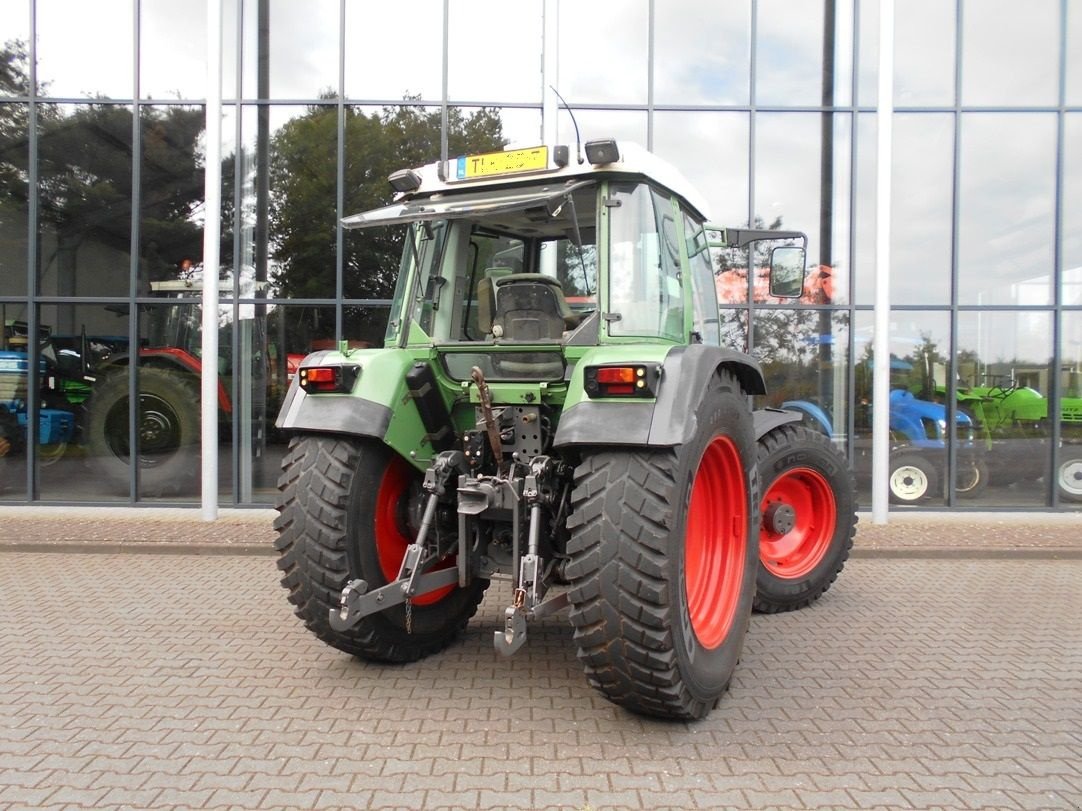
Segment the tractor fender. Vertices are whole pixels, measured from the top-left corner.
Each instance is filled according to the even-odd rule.
[[[697,428],[695,414],[706,393],[709,382],[718,370],[726,369],[736,376],[745,394],[764,394],[765,385],[759,365],[751,356],[727,348],[698,344],[673,348],[665,354],[656,399],[649,401],[619,400],[592,400],[585,396],[565,409],[554,437],[554,447],[585,445],[634,445],[654,447],[669,447],[683,444],[691,440]],[[571,381],[572,388],[582,389],[582,367],[590,365],[591,359],[588,354],[577,365]]]
[[[140,349],[138,363],[142,366],[156,365],[160,368],[170,368],[190,375],[198,382],[201,376],[202,361],[182,349],[163,347]],[[98,370],[99,376],[109,373],[113,370],[126,369],[132,360],[130,354],[121,354],[109,358],[108,362]],[[232,405],[229,394],[219,377],[217,388],[218,405],[220,410],[226,414],[232,413]]]
[[[771,431],[785,424],[802,422],[803,416],[799,411],[771,408],[764,408],[753,412],[753,424],[756,440],[758,440]]]
[[[278,429],[289,431],[306,431],[329,432],[384,439],[392,418],[392,408],[362,397],[344,394],[321,394],[314,396],[308,395],[299,385],[300,375],[294,375],[283,401],[275,424]],[[300,364],[300,368],[342,362],[343,356],[335,350],[322,350],[308,355]]]
[[[824,409],[812,402],[805,400],[790,400],[782,403],[781,408],[799,412],[821,430],[828,437],[833,436],[833,428],[831,420]]]

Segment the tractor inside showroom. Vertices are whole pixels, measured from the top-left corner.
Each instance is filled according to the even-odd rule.
[[[276,425],[292,435],[279,483],[277,561],[297,616],[323,642],[367,660],[405,663],[440,651],[462,632],[492,580],[508,580],[509,592],[494,647],[508,656],[524,645],[529,621],[566,609],[588,681],[609,699],[637,713],[689,720],[705,716],[730,684],[753,609],[776,612],[806,606],[829,588],[849,555],[855,528],[854,479],[845,459],[828,438],[802,426],[799,412],[751,408],[751,396],[766,393],[757,361],[721,344],[711,247],[743,246],[770,239],[772,293],[799,296],[806,262],[803,233],[708,227],[701,198],[673,168],[633,145],[602,139],[578,148],[550,146],[463,157],[393,173],[394,204],[344,219],[345,228],[404,227],[404,247],[384,348],[325,350],[305,357],[283,403]]]

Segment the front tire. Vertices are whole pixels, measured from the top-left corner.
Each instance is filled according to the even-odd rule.
[[[788,424],[770,431],[758,440],[758,466],[761,485],[764,493],[761,506],[760,558],[754,607],[757,612],[771,613],[794,610],[808,605],[820,597],[831,585],[844,566],[852,547],[856,524],[855,478],[842,452],[825,436],[800,425]]]
[[[489,581],[475,580],[465,588],[451,586],[413,598],[412,606],[399,605],[367,617],[345,632],[334,631],[329,624],[329,611],[338,608],[341,591],[351,579],[364,579],[372,590],[391,582],[396,576],[407,546],[416,535],[409,509],[422,498],[419,473],[384,444],[376,441],[312,435],[293,438],[283,462],[275,524],[282,585],[289,590],[289,600],[307,628],[326,644],[372,662],[410,662],[444,649],[461,633],[479,605]]]
[[[672,719],[696,719],[705,716],[727,688],[740,655],[750,616],[757,564],[758,482],[754,459],[755,445],[747,399],[733,376],[723,372],[713,379],[696,413],[697,434],[690,442],[676,448],[609,448],[584,451],[575,476],[566,573],[570,583],[571,620],[579,657],[590,683],[612,701],[637,713]]]
[[[1075,446],[1065,445],[1060,448],[1059,460],[1056,473],[1056,482],[1059,499],[1064,502],[1077,503],[1082,502],[1082,448]]]
[[[889,493],[890,501],[897,504],[916,504],[938,491],[938,477],[935,467],[922,456],[914,453],[902,453],[890,460]]]

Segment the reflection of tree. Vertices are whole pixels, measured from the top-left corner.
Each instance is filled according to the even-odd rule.
[[[39,218],[43,232],[55,236],[54,254],[41,257],[43,266],[55,261],[58,273],[58,294],[73,293],[80,248],[93,242],[123,253],[130,252],[133,209],[133,108],[95,101],[66,109],[53,103],[36,104]],[[141,106],[139,129],[141,153],[138,210],[142,270],[148,280],[174,276],[179,262],[186,257],[196,262],[202,253],[202,228],[194,219],[203,198],[203,170],[198,149],[205,122],[202,108]],[[29,128],[27,104],[0,105],[0,198],[25,206],[29,199]],[[9,43],[0,54],[0,85],[5,91],[28,86],[26,48],[19,43]],[[226,244],[232,239],[223,233]]]
[[[338,109],[332,106],[313,106],[303,115],[285,124],[273,138],[271,166],[271,236],[273,255],[279,266],[273,278],[280,296],[312,298],[335,295],[336,223],[335,219]],[[352,108],[345,108],[345,174],[346,206],[350,213],[389,204],[392,194],[386,178],[395,170],[430,162],[440,154],[441,114],[402,104],[368,115]],[[390,298],[401,255],[401,229],[376,229],[348,236],[345,244],[344,277],[346,296],[356,298]],[[483,109],[466,116],[458,109],[449,109],[447,139],[451,155],[487,151],[503,147],[502,123],[496,110]]]

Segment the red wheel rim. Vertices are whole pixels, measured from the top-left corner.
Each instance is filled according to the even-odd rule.
[[[408,545],[412,542],[412,538],[406,533],[404,517],[401,512],[401,505],[409,490],[410,483],[416,477],[413,469],[404,461],[396,457],[389,464],[380,483],[376,498],[374,521],[374,529],[377,557],[385,582],[391,582],[397,578]],[[440,601],[454,590],[455,586],[448,586],[411,598],[414,605],[428,605]],[[440,569],[455,565],[454,560],[450,559],[437,564],[435,568]]]
[[[795,468],[785,472],[768,489],[762,504],[762,524],[760,532],[760,556],[762,564],[774,576],[784,579],[793,579],[805,576],[821,562],[829,549],[836,529],[836,506],[834,494],[823,474],[809,468]],[[783,522],[774,519],[782,510],[787,516]]]
[[[734,622],[742,590],[747,542],[748,511],[743,468],[738,450],[729,437],[716,437],[706,448],[694,480],[687,517],[685,547],[685,588],[691,626],[700,644],[707,649],[717,648],[726,638]]]

